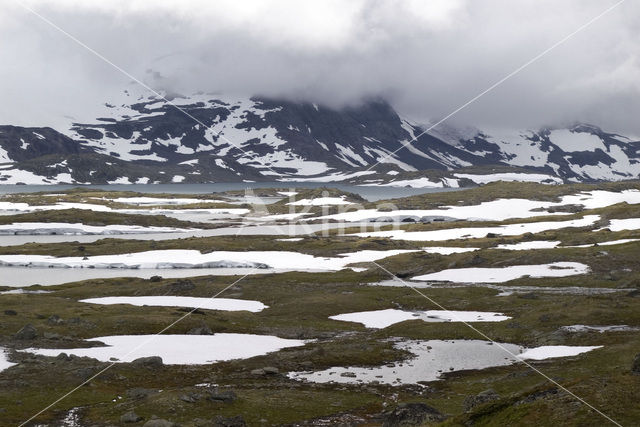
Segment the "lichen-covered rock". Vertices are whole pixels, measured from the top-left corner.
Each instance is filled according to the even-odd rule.
[[[399,405],[394,409],[383,414],[383,427],[402,427],[417,426],[427,422],[436,422],[443,421],[445,417],[436,409],[423,403],[404,403]]]

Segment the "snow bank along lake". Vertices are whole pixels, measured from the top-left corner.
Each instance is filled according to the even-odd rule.
[[[338,271],[353,263],[372,261],[404,253],[415,252],[411,250],[397,250],[381,251],[367,250],[341,254],[337,257],[320,257],[296,252],[276,251],[249,251],[243,252],[217,251],[203,254],[195,250],[177,250],[162,250],[112,255],[101,255],[89,257],[55,257],[44,255],[0,255],[0,265],[23,267],[78,268],[109,269],[113,268],[126,269],[158,269],[199,268],[263,268],[284,269],[292,271]]]
[[[440,379],[443,373],[464,370],[485,368],[510,365],[521,360],[543,360],[549,358],[575,356],[599,348],[599,346],[574,347],[570,346],[546,346],[529,349],[517,345],[475,340],[429,340],[427,341],[405,341],[395,344],[397,348],[409,351],[416,356],[407,360],[377,367],[335,367],[316,372],[289,372],[289,377],[294,379],[320,383],[379,383],[397,386],[408,384],[418,384]]]
[[[338,271],[350,264],[371,261],[413,251],[409,250],[363,251],[341,254],[337,257],[319,257],[295,252],[267,251],[229,252],[221,251],[204,254],[194,250],[162,250],[128,254],[109,255],[89,257],[57,257],[38,255],[0,255],[0,286],[22,287],[36,284],[45,285],[52,285],[81,280],[117,277],[130,277],[149,278],[156,275],[169,278],[192,277],[196,276],[280,273],[290,271],[304,271],[311,272]]]
[[[115,225],[95,226],[87,225],[80,223],[51,223],[23,222],[21,223],[16,223],[0,225],[0,236],[9,235],[120,235],[139,234],[162,233],[184,233],[192,230],[187,229],[168,227],[142,226],[128,225]]]
[[[84,357],[90,357],[105,362],[111,361],[130,362],[140,357],[158,356],[162,358],[164,363],[173,365],[182,364],[206,364],[229,360],[250,358],[287,348],[301,346],[306,343],[301,340],[284,339],[273,336],[248,334],[219,333],[212,335],[124,335],[97,337],[86,341],[105,343],[105,347],[98,347],[67,349],[41,349],[31,348],[23,351],[46,356],[56,356],[62,353]]]

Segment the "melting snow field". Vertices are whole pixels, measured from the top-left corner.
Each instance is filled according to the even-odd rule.
[[[501,283],[527,276],[536,278],[549,277],[564,277],[574,275],[585,274],[589,272],[589,267],[584,264],[572,262],[556,262],[556,263],[536,265],[522,265],[494,268],[471,268],[449,269],[434,273],[417,276],[412,280],[437,281],[447,281],[463,283]]]
[[[429,253],[434,253],[444,255],[448,255],[452,254],[470,252],[480,250],[480,248],[453,247],[424,247],[422,251]]]
[[[479,227],[455,228],[426,231],[407,231],[402,229],[359,233],[353,235],[363,237],[388,237],[396,240],[419,241],[442,241],[455,239],[484,238],[490,233],[503,236],[515,236],[527,233],[539,233],[545,231],[573,227],[587,227],[592,225],[601,218],[599,215],[588,215],[581,219],[565,221],[553,221],[511,224],[491,227]]]
[[[6,352],[4,348],[0,346],[0,372],[10,367],[15,365],[15,363],[12,363],[7,360]]]
[[[287,375],[293,379],[322,383],[370,383],[375,382],[397,386],[407,384],[416,384],[440,379],[441,375],[446,372],[510,365],[524,359],[540,360],[557,357],[575,356],[599,348],[598,346],[587,347],[547,346],[529,349],[513,344],[493,344],[487,341],[473,340],[442,341],[437,339],[427,341],[409,341],[396,344],[396,347],[413,353],[415,357],[408,360],[380,367],[334,367],[320,372],[292,372]]]
[[[230,216],[244,215],[250,212],[250,209],[244,208],[215,208],[193,209],[166,209],[162,208],[142,209],[122,209],[112,208],[106,205],[85,203],[69,202],[59,202],[53,205],[30,205],[20,202],[16,203],[12,202],[0,202],[0,214],[9,214],[70,209],[77,209],[88,210],[98,212],[108,212],[128,214],[176,215],[185,215],[197,213],[224,216]]]
[[[109,235],[132,234],[167,233],[179,233],[193,231],[195,230],[167,227],[142,226],[128,225],[117,225],[95,226],[87,225],[80,223],[47,223],[25,222],[0,225],[0,235]]]
[[[603,288],[581,287],[576,286],[570,287],[521,286],[512,286],[498,285],[487,283],[460,283],[430,282],[432,283],[392,280],[385,280],[380,282],[368,283],[369,286],[378,286],[401,287],[409,285],[415,288],[441,288],[464,287],[482,287],[495,290],[500,292],[496,296],[501,297],[521,293],[538,293],[577,295],[600,295],[633,291],[635,288]]]
[[[86,341],[93,342],[103,342],[107,347],[76,348],[72,349],[39,349],[31,348],[23,351],[46,356],[56,356],[62,353],[70,354],[82,357],[90,357],[105,362],[112,361],[129,362],[142,357],[158,356],[162,358],[164,363],[172,365],[181,364],[205,364],[229,360],[250,358],[287,348],[301,346],[306,343],[301,340],[284,339],[273,336],[248,334],[219,333],[212,335],[126,335],[97,337]]]
[[[366,328],[384,328],[397,323],[409,320],[422,320],[426,322],[497,322],[507,320],[512,318],[501,313],[491,312],[461,311],[438,310],[416,311],[410,311],[394,309],[359,312],[331,316],[330,319],[342,321],[355,322],[363,324]]]
[[[538,201],[525,199],[500,199],[475,205],[461,206],[446,206],[436,209],[381,211],[377,209],[364,209],[356,211],[345,212],[326,216],[320,218],[346,221],[350,222],[386,219],[394,219],[432,217],[446,217],[467,220],[503,221],[507,219],[554,215],[567,215],[568,213],[559,212],[549,213],[546,209],[567,205],[582,205],[586,209],[593,209],[610,206],[619,203],[640,204],[640,190],[626,190],[621,192],[595,191],[563,196],[559,202]]]
[[[556,247],[562,242],[558,241],[529,241],[527,242],[521,242],[513,244],[501,244],[496,247],[496,249],[511,250],[519,250],[542,249],[551,249]]]
[[[611,219],[609,225],[605,228],[609,228],[613,232],[617,231],[630,230],[636,230],[640,229],[640,218],[628,218],[626,219]]]
[[[126,304],[140,306],[183,307],[227,311],[242,311],[259,312],[269,307],[258,301],[222,298],[187,297],[183,296],[116,296],[114,297],[108,297],[92,298],[80,300],[80,302],[105,305]]]
[[[128,269],[165,269],[188,268],[270,268],[294,271],[338,271],[353,263],[372,261],[404,253],[416,251],[406,250],[372,251],[368,250],[342,254],[335,258],[314,256],[295,252],[277,251],[253,251],[239,252],[219,251],[203,254],[195,250],[160,250],[145,252],[87,257],[56,257],[44,255],[0,255],[0,265],[5,266],[30,267],[79,268],[107,269],[111,268]]]

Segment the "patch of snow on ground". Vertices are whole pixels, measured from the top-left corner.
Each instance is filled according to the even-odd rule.
[[[618,231],[629,230],[636,230],[640,229],[640,218],[629,218],[625,219],[611,219],[609,224],[606,228],[614,232]]]
[[[413,278],[413,280],[432,281],[447,281],[463,283],[501,283],[527,276],[536,278],[549,277],[563,277],[575,275],[585,274],[589,272],[589,267],[584,264],[573,262],[555,262],[555,263],[536,265],[521,265],[493,268],[469,268],[449,269],[434,273],[422,275]]]
[[[403,229],[358,233],[353,235],[363,237],[387,237],[396,240],[421,241],[442,241],[456,239],[460,239],[481,238],[485,237],[490,233],[503,236],[515,236],[527,233],[539,233],[543,231],[574,227],[587,227],[593,224],[600,219],[600,215],[588,215],[581,219],[565,221],[553,221],[510,224],[500,226],[484,227],[453,228],[447,229],[423,231],[407,231]]]
[[[0,372],[12,366],[17,365],[14,363],[9,362],[7,358],[6,351],[3,347],[0,347]]]
[[[35,354],[54,357],[62,353],[83,357],[90,357],[103,362],[109,362],[114,358],[119,362],[126,363],[142,357],[160,356],[164,363],[169,365],[186,364],[205,364],[223,361],[249,358],[273,352],[285,348],[302,346],[306,343],[301,340],[282,339],[274,336],[247,334],[218,333],[213,335],[124,335],[97,337],[86,341],[104,343],[107,347],[99,347],[68,349],[41,349],[31,348],[23,351]]]
[[[559,241],[529,241],[527,242],[521,242],[513,244],[501,244],[496,247],[496,249],[511,250],[519,250],[542,249],[549,249],[557,247],[561,242]]]
[[[601,347],[603,346],[566,346],[560,345],[558,346],[543,346],[531,349],[529,349],[518,355],[518,359],[529,360],[543,360],[551,358],[575,356]]]
[[[435,253],[443,255],[448,255],[452,254],[470,252],[480,250],[480,248],[453,247],[424,247],[423,250],[428,253]]]
[[[427,341],[408,341],[396,343],[395,347],[412,353],[416,356],[410,359],[377,367],[333,367],[323,371],[313,372],[289,372],[288,378],[319,383],[371,383],[375,382],[397,386],[408,384],[419,384],[440,379],[443,373],[510,365],[527,358],[538,360],[546,358],[572,356],[593,350],[600,347],[549,346],[532,349],[527,349],[518,345],[506,343],[494,343],[477,340],[457,340],[453,341],[429,340]]]
[[[422,320],[426,322],[495,322],[507,320],[512,318],[501,313],[491,312],[461,311],[438,310],[416,311],[412,311],[392,309],[359,312],[330,316],[330,319],[342,321],[361,323],[368,328],[384,328],[397,323],[409,320]]]
[[[0,255],[0,266],[35,267],[113,269],[160,269],[193,268],[270,268],[294,271],[338,271],[353,263],[373,261],[400,254],[415,251],[407,250],[373,251],[369,250],[341,254],[337,257],[316,257],[311,255],[294,252],[278,251],[247,251],[243,252],[217,251],[203,254],[196,250],[162,250],[112,255],[102,255],[86,257],[62,257],[58,258],[46,255]]]
[[[126,304],[138,306],[183,307],[227,311],[242,311],[259,312],[268,307],[259,301],[221,298],[186,297],[184,296],[115,296],[113,297],[103,297],[80,300],[80,302],[103,305]]]
[[[435,209],[398,210],[392,211],[380,211],[376,209],[364,209],[346,212],[320,217],[318,219],[330,219],[349,222],[370,220],[386,218],[393,219],[431,217],[446,217],[467,220],[488,220],[499,221],[516,218],[526,218],[551,215],[545,209],[573,204],[582,205],[587,209],[593,209],[605,207],[624,202],[631,204],[640,204],[640,190],[627,190],[620,192],[601,191],[599,190],[563,196],[559,202],[540,201],[524,199],[499,199],[474,205],[452,206],[445,206]],[[553,215],[566,215],[569,213],[555,212]]]

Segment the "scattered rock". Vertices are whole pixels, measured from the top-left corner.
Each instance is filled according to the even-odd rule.
[[[262,369],[266,375],[275,375],[279,373],[279,372],[278,368],[274,367],[264,367]]]
[[[246,423],[242,417],[242,416],[229,417],[219,416],[215,416],[211,421],[213,427],[245,427]]]
[[[133,360],[131,364],[137,367],[142,367],[152,369],[158,369],[164,366],[162,358],[158,356],[151,356],[149,357],[144,357]]]
[[[220,390],[217,388],[213,388],[208,391],[207,400],[214,401],[231,402],[237,399],[237,396],[234,391],[230,390]]]
[[[185,402],[190,403],[194,403],[200,400],[201,399],[201,395],[197,393],[187,393],[179,396],[179,399]]]
[[[342,377],[355,378],[356,376],[356,374],[352,372],[344,372],[339,375]]]
[[[395,427],[416,426],[428,422],[438,422],[443,421],[445,417],[437,410],[423,403],[407,403],[399,405],[394,409],[383,414],[383,427]]]
[[[47,339],[55,340],[59,340],[63,338],[62,335],[56,333],[44,332],[43,335],[44,338]]]
[[[162,277],[158,275],[153,275],[155,276],[151,276],[149,279],[150,282],[159,282],[163,279]]]
[[[64,320],[57,315],[52,315],[48,318],[47,322],[48,324],[53,325],[60,325],[65,323]]]
[[[13,316],[17,315],[17,312],[15,310],[9,309],[8,310],[4,310],[4,314],[6,315]]]
[[[467,396],[464,400],[463,405],[465,413],[466,412],[479,405],[496,400],[500,398],[499,394],[492,389],[488,389],[474,396]]]
[[[640,353],[636,355],[633,362],[631,370],[633,374],[640,375]]]
[[[474,255],[470,260],[465,263],[465,265],[477,266],[478,265],[484,264],[487,260],[484,258],[478,255]]]
[[[14,335],[15,339],[22,340],[31,340],[36,338],[37,336],[37,332],[36,328],[32,325],[31,324],[27,324]]]
[[[142,426],[145,427],[175,427],[178,425],[174,423],[163,419],[156,418],[148,421]]]
[[[204,326],[197,327],[192,329],[187,332],[188,335],[212,335],[214,334],[212,330],[206,325],[202,325]]]
[[[134,423],[138,422],[142,420],[142,417],[138,416],[134,411],[129,411],[124,414],[120,417],[120,421],[123,423]]]
[[[250,374],[256,376],[261,376],[265,375],[265,371],[262,369],[254,369],[250,371]]]
[[[144,398],[153,394],[157,393],[157,391],[153,389],[139,388],[133,388],[126,391],[127,398],[128,397],[134,399],[139,399]]]

